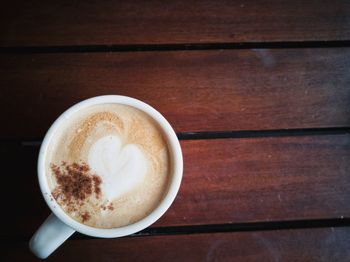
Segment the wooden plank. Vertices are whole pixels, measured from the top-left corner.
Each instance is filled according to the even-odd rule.
[[[109,53],[16,55],[0,55],[0,108],[4,124],[0,130],[0,136],[13,137],[41,137],[58,115],[74,103],[93,96],[105,94],[117,94],[135,97],[149,103],[161,112],[173,125],[177,132],[190,131],[245,130],[350,126],[350,109],[348,105],[350,98],[350,48],[331,49],[286,49],[232,50],[153,52]]]
[[[233,139],[182,141],[185,167],[184,177],[178,196],[170,209],[154,226],[158,227],[169,226],[257,222],[338,218],[350,218],[350,209],[348,204],[350,200],[350,154],[350,135],[326,135],[322,136],[288,137]],[[1,157],[5,172],[11,174],[6,179],[7,186],[0,192],[4,198],[13,196],[13,187],[18,191],[13,199],[4,203],[6,209],[13,216],[1,216],[1,223],[7,225],[1,232],[1,236],[30,236],[50,213],[40,194],[36,174],[36,155],[39,148],[6,146],[1,145]],[[26,217],[26,223],[22,222]]]
[[[240,2],[222,0],[218,1],[192,1],[189,5],[187,1],[179,0],[165,3],[161,1],[122,1],[124,2],[90,0],[79,3],[68,1],[43,2],[34,0],[22,1],[15,0],[3,3],[0,14],[0,46],[67,45],[156,44],[179,43],[203,43],[289,41],[350,40],[350,4],[347,0],[303,1],[280,1],[276,0]]]
[[[260,138],[183,141],[182,146],[184,153],[185,173],[181,190],[171,210],[159,221],[158,225],[205,224],[235,223],[241,222],[292,220],[321,218],[342,217],[350,217],[350,209],[345,208],[350,198],[350,193],[348,189],[350,185],[350,154],[350,135],[335,135],[333,136],[324,136]]]
[[[104,239],[70,240],[64,243],[47,261],[74,261],[78,258],[82,261],[294,261],[350,261],[350,228],[325,228],[323,229],[286,230],[274,231],[246,232],[187,235],[136,237],[128,237],[117,239]],[[29,251],[25,242],[9,242],[2,246],[6,250],[5,255],[1,252],[6,261],[39,261]]]

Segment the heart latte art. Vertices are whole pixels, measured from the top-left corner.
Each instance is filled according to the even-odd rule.
[[[157,207],[166,193],[169,179],[168,175],[170,166],[167,145],[160,128],[154,120],[141,111],[130,106],[115,104],[103,104],[89,107],[81,110],[69,118],[57,132],[50,143],[46,159],[46,173],[52,195],[52,201],[56,201],[65,212],[74,219],[87,225],[100,228],[111,228],[123,226],[136,222],[145,217]]]
[[[147,171],[147,160],[143,152],[134,144],[123,145],[121,140],[116,136],[109,135],[99,139],[91,148],[88,157],[88,163],[94,173],[99,174],[103,182],[101,186],[106,198],[111,200],[129,191],[139,183],[141,183],[145,176]]]

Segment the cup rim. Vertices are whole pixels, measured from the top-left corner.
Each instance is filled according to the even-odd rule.
[[[183,172],[183,160],[181,147],[175,132],[167,120],[155,109],[149,105],[137,99],[126,96],[114,95],[104,95],[90,98],[82,101],[72,106],[65,111],[56,119],[47,132],[44,138],[40,148],[38,160],[38,173],[39,185],[42,193],[47,204],[53,213],[63,222],[78,232],[90,236],[108,238],[126,236],[137,232],[149,226],[159,219],[167,210],[175,199],[181,183]],[[56,130],[60,127],[61,123],[78,111],[89,106],[106,103],[113,103],[127,105],[134,107],[144,112],[155,120],[160,126],[166,138],[173,166],[173,172],[167,193],[160,203],[149,215],[138,221],[129,225],[115,228],[107,229],[91,227],[81,223],[68,216],[53,198],[47,182],[45,171],[45,159],[47,150],[50,142],[54,135]]]

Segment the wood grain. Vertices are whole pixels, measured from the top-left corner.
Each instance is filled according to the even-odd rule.
[[[16,0],[3,3],[0,13],[0,46],[72,45],[152,44],[185,43],[260,42],[275,41],[299,41],[350,40],[350,4],[347,0],[303,1],[280,1],[276,0],[262,1],[257,0],[240,2],[223,0],[217,1],[191,1],[191,5],[186,1],[180,0],[168,2],[158,1],[125,1],[121,2],[88,0],[83,2],[61,1],[54,1],[46,2],[33,0],[27,1],[20,1]]]
[[[129,237],[118,239],[107,239],[70,240],[63,244],[47,261],[74,261],[78,258],[82,261],[205,261],[304,261],[348,261],[350,257],[350,228],[325,228],[323,229],[287,230],[279,231],[268,231],[252,232],[185,235],[142,237]],[[1,253],[5,261],[41,261],[29,252],[26,242],[10,242],[1,247],[7,251]]]
[[[161,112],[170,122],[177,132],[232,130],[251,130],[350,126],[350,73],[350,48],[324,49],[275,49],[194,51],[110,53],[13,55],[0,55],[0,111],[4,124],[0,130],[0,137],[42,137],[51,124],[63,111],[77,102],[96,95],[113,94],[132,96],[149,103]]]
[[[349,203],[350,199],[350,157],[348,153],[350,148],[350,135],[327,135],[321,136],[258,138],[181,141],[185,165],[183,181],[178,196],[170,209],[154,226],[160,227],[164,226],[216,224],[313,219],[342,218],[350,217]],[[49,213],[40,193],[36,176],[36,155],[39,148],[1,145],[2,164],[11,174],[7,179],[7,186],[0,192],[3,197],[13,196],[13,188],[17,187],[17,195],[11,201],[3,203],[12,216],[1,216],[1,223],[8,225],[0,232],[2,236],[14,236],[27,237],[33,233]],[[24,217],[27,223],[22,223]]]

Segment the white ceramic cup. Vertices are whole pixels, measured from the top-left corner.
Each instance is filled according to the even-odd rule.
[[[85,100],[73,106],[64,112],[52,125],[45,136],[40,149],[38,161],[38,177],[41,191],[47,204],[53,213],[49,216],[33,236],[30,241],[29,245],[32,252],[40,258],[46,258],[76,231],[86,235],[105,238],[111,238],[120,237],[132,234],[141,230],[151,225],[163,215],[173,202],[179,189],[182,177],[183,169],[183,161],[181,148],[177,137],[173,129],[165,118],[156,110],[147,104],[139,100],[124,96],[109,95],[105,96],[99,96]],[[158,123],[162,130],[167,141],[172,164],[171,177],[167,193],[157,207],[146,217],[136,223],[121,227],[108,229],[95,228],[85,225],[74,220],[65,213],[52,197],[47,181],[45,170],[45,163],[46,153],[51,140],[55,138],[56,131],[61,127],[62,123],[69,119],[74,113],[93,105],[99,104],[112,103],[128,105],[138,109],[144,112],[150,116]]]

